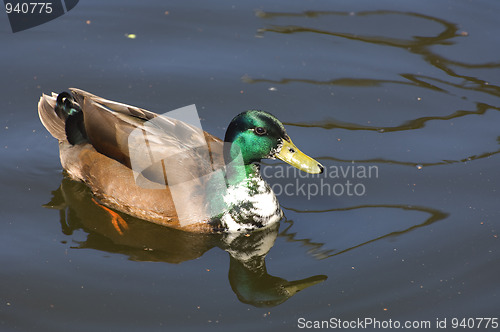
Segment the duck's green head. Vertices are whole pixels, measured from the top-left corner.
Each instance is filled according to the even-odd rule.
[[[227,129],[225,137],[225,142],[231,142],[231,154],[237,153],[238,149],[233,149],[233,147],[237,147],[241,153],[244,164],[249,165],[257,163],[266,158],[273,159],[277,158],[303,171],[314,174],[322,173],[324,169],[322,165],[310,157],[301,152],[292,142],[283,125],[278,119],[269,113],[257,110],[249,110],[238,115],[233,119]]]

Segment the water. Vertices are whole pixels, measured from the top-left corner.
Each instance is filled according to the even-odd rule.
[[[36,28],[12,34],[5,15],[0,22],[1,53],[0,190],[0,331],[151,331],[215,329],[220,330],[292,330],[298,328],[299,319],[312,320],[375,318],[381,321],[435,321],[446,318],[450,328],[453,318],[498,317],[499,301],[498,176],[500,107],[498,1],[335,1],[238,2],[233,4],[221,1],[180,3],[116,1],[84,1],[64,16]],[[327,170],[324,177],[306,177],[275,161],[265,161],[264,174],[278,195],[287,217],[279,228],[238,239],[228,248],[221,236],[202,236],[180,233],[125,216],[131,228],[123,236],[115,231],[106,212],[96,207],[86,187],[64,179],[59,161],[57,144],[40,123],[35,108],[41,93],[59,92],[73,86],[116,100],[161,113],[195,103],[205,130],[222,138],[230,118],[248,108],[269,110],[285,123],[295,145],[324,164]],[[311,286],[288,298],[277,291],[302,279]],[[268,255],[242,263],[243,256],[261,254],[269,250]]]

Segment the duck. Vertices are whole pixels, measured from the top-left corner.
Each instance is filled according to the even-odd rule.
[[[115,211],[168,227],[196,233],[240,233],[268,227],[279,222],[283,217],[283,212],[272,189],[260,174],[262,159],[279,159],[307,173],[320,174],[325,169],[320,163],[300,151],[293,143],[281,121],[271,114],[261,110],[248,110],[235,116],[228,125],[224,141],[202,130],[194,105],[164,114],[159,114],[137,107],[105,99],[80,89],[70,87],[69,92],[42,94],[38,104],[38,112],[41,122],[51,135],[58,140],[60,161],[65,174],[72,180],[85,183],[92,193],[94,202],[109,212]]]

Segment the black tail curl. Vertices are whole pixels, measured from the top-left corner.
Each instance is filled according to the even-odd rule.
[[[69,143],[74,145],[88,142],[88,138],[86,133],[84,121],[84,115],[79,105],[71,94],[67,92],[62,92],[57,97],[56,105],[54,109],[58,117],[65,120],[65,132]]]

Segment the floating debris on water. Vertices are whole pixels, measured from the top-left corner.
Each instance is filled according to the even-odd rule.
[[[137,37],[136,34],[125,34],[126,38],[133,39],[135,39]]]

